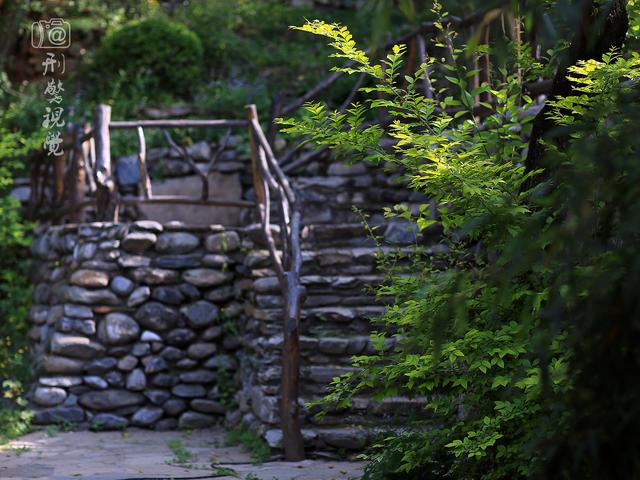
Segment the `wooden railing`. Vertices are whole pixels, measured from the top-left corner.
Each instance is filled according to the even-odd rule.
[[[98,221],[117,222],[119,205],[159,203],[202,205],[220,207],[255,207],[265,242],[285,300],[283,324],[284,346],[282,355],[281,404],[281,425],[286,460],[300,460],[305,457],[298,410],[298,386],[300,366],[299,333],[300,312],[305,293],[300,281],[302,259],[300,242],[301,220],[301,201],[279,164],[259,122],[255,105],[246,106],[246,120],[149,120],[111,121],[111,106],[97,105],[93,126],[73,127],[74,138],[70,166],[58,168],[60,179],[54,182],[62,189],[70,184],[70,194],[59,193],[63,197],[70,197],[70,206],[66,209],[69,216],[77,221],[85,220],[83,211],[88,205],[95,204]],[[163,129],[167,142],[202,180],[201,196],[154,196],[146,160],[145,128]],[[209,172],[226,146],[232,128],[247,128],[249,134],[255,201],[222,199],[210,196]],[[120,196],[111,158],[110,133],[111,129],[129,129],[137,131],[138,147],[137,157],[140,174],[140,196]],[[170,135],[167,128],[226,128],[227,132],[204,170],[198,167],[186,148],[179,146]],[[272,210],[276,211],[277,222],[279,226],[279,248],[274,235]],[[61,179],[65,171],[71,177],[71,181]]]

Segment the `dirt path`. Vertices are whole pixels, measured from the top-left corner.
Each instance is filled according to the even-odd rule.
[[[38,432],[27,435],[6,445],[0,446],[0,479],[6,480],[23,479],[53,480],[72,479],[118,480],[131,479],[178,479],[182,477],[193,477],[256,480],[332,480],[356,478],[361,475],[362,464],[355,462],[309,460],[297,463],[281,462],[269,462],[259,465],[252,464],[249,455],[237,447],[225,447],[223,441],[223,431],[219,429],[188,432],[157,432],[145,430],[130,429],[126,432],[108,432],[94,433],[85,431],[71,432]],[[232,469],[225,472],[223,468]]]

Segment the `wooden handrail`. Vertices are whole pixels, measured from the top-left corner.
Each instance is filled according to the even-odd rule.
[[[223,119],[219,120],[141,120],[119,121],[112,121],[108,127],[116,129],[135,129],[139,127],[156,128],[239,128],[247,126],[247,120],[236,120]]]
[[[289,461],[298,461],[304,459],[304,442],[301,431],[298,402],[299,398],[300,354],[299,339],[299,328],[302,304],[304,300],[305,291],[300,282],[300,275],[302,260],[300,245],[301,218],[300,198],[296,195],[287,178],[280,167],[259,122],[255,105],[248,105],[247,111],[256,196],[258,200],[258,212],[264,237],[285,301],[283,321],[283,339],[280,413],[285,459]],[[274,194],[279,214],[280,234],[282,256],[278,255],[271,227],[271,190]]]

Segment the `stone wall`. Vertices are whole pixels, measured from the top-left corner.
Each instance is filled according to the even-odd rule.
[[[32,248],[37,264],[33,277],[35,284],[35,305],[31,311],[34,371],[34,383],[30,397],[36,413],[35,423],[86,422],[96,428],[113,428],[131,425],[161,429],[208,426],[220,420],[231,409],[238,379],[238,326],[242,321],[242,257],[241,232],[216,226],[196,228],[177,223],[163,225],[149,220],[129,224],[92,224],[51,227],[40,232]]]
[[[31,397],[38,423],[54,423],[60,419],[107,428],[129,425],[164,428],[205,426],[224,421],[227,425],[248,424],[260,432],[272,447],[280,447],[279,390],[281,367],[283,298],[266,249],[250,208],[228,221],[243,227],[193,226],[198,217],[185,216],[191,227],[179,222],[160,223],[144,217],[145,211],[121,211],[122,224],[88,224],[41,228],[33,245],[36,306],[32,309],[35,379]],[[400,170],[360,163],[350,166],[325,155],[292,171],[289,176],[304,202],[302,240],[303,255],[302,282],[309,294],[302,308],[300,401],[304,438],[314,449],[361,449],[382,427],[420,411],[425,401],[402,398],[376,402],[365,396],[355,398],[352,408],[329,412],[322,420],[305,403],[323,398],[333,377],[351,370],[351,356],[374,352],[368,334],[381,326],[371,320],[383,312],[388,299],[374,297],[370,290],[385,279],[376,267],[378,254],[423,248],[428,255],[439,249],[437,232],[425,236],[403,221],[385,219],[382,208],[401,202],[414,211],[426,199],[406,189]],[[149,157],[152,174],[199,188],[200,180],[166,149],[158,149]],[[253,199],[252,176],[245,174],[249,163],[233,141],[218,161],[216,173],[238,176],[242,199]],[[119,159],[117,175],[122,193],[134,193],[137,180],[134,158]],[[217,145],[203,142],[188,147],[199,165],[206,165]],[[364,215],[380,237],[375,241],[361,222]]]

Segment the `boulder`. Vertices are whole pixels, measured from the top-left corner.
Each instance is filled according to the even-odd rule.
[[[63,403],[67,396],[66,390],[62,388],[56,387],[37,387],[33,393],[32,397],[32,401],[37,404],[42,406],[49,407],[55,406]]]
[[[109,389],[107,390],[90,392],[80,395],[79,400],[80,405],[94,410],[103,411],[109,411],[121,408],[139,405],[143,404],[145,400],[143,395],[126,390],[116,389]]]
[[[42,366],[45,372],[53,374],[71,374],[82,373],[84,369],[85,361],[53,355],[47,355],[43,357]]]
[[[180,360],[180,359],[184,358],[184,352],[177,348],[171,346],[167,346],[162,350],[161,355],[163,358],[171,362]]]
[[[203,397],[206,395],[206,391],[204,387],[200,385],[190,384],[178,384],[173,387],[172,390],[173,395],[183,398],[190,398]]]
[[[97,390],[104,390],[108,388],[108,382],[102,378],[98,376],[84,376],[84,383],[90,387]]]
[[[154,265],[161,268],[172,269],[177,269],[194,268],[201,265],[202,257],[200,254],[191,254],[187,255],[167,255],[156,257]]]
[[[232,273],[210,269],[201,268],[197,269],[186,270],[183,276],[184,280],[198,287],[211,287],[220,285],[230,281],[233,277]]]
[[[162,357],[156,356],[148,356],[142,359],[142,364],[144,365],[144,369],[145,373],[150,374],[157,373],[163,371],[168,370],[168,366],[166,362]]]
[[[133,270],[132,274],[136,282],[151,285],[171,284],[176,282],[178,278],[178,274],[176,271],[164,269],[147,267],[144,267]]]
[[[38,381],[40,385],[52,387],[68,387],[80,385],[83,381],[82,377],[74,376],[58,376],[54,377],[39,377]]]
[[[117,364],[118,368],[119,369],[123,371],[128,371],[127,372],[132,370],[136,367],[138,363],[138,359],[135,356],[131,355],[127,355],[119,360]]]
[[[218,307],[211,303],[206,301],[198,301],[191,305],[182,308],[181,311],[187,318],[188,323],[192,328],[201,329],[212,325],[219,317],[219,311]]]
[[[143,393],[153,404],[157,405],[161,405],[167,401],[171,396],[169,392],[165,390],[154,389],[152,390],[148,390]]]
[[[151,264],[151,260],[148,256],[132,255],[121,255],[117,260],[119,265],[123,268],[136,268],[147,267]]]
[[[208,415],[202,413],[191,411],[187,411],[182,414],[179,419],[178,423],[180,428],[205,428],[213,426],[216,422],[216,418],[214,416]]]
[[[190,345],[187,351],[187,355],[192,358],[197,359],[202,359],[210,356],[217,352],[217,345],[214,343],[204,342],[200,342]]]
[[[104,352],[104,347],[96,342],[92,342],[89,338],[81,336],[64,334],[55,332],[51,339],[51,352],[57,354],[68,357],[87,359],[93,358]]]
[[[201,399],[195,399],[190,402],[190,407],[194,410],[203,413],[216,414],[221,415],[225,414],[227,409],[219,402],[213,400]]]
[[[69,317],[87,319],[93,318],[93,312],[91,308],[82,305],[64,304],[63,309],[64,315]]]
[[[158,407],[145,407],[136,411],[131,420],[133,425],[144,427],[147,427],[151,425],[161,418],[163,414],[163,410]]]
[[[163,409],[166,414],[170,416],[176,416],[183,412],[187,407],[185,401],[176,398],[172,398],[168,400],[163,404]]]
[[[212,369],[219,369],[232,370],[237,367],[237,363],[235,359],[230,356],[225,354],[220,354],[222,355],[217,355],[210,358],[204,363],[204,367]]]
[[[121,244],[123,249],[128,252],[139,254],[147,250],[157,242],[158,238],[155,234],[147,231],[137,231],[129,233],[123,240]]]
[[[217,303],[222,303],[227,301],[233,298],[235,293],[232,285],[226,285],[206,292],[205,297],[209,301]]]
[[[217,374],[213,371],[201,369],[202,370],[197,370],[185,372],[179,375],[180,380],[185,383],[193,384],[212,383],[217,379]]]
[[[164,230],[162,225],[158,222],[149,220],[140,220],[133,223],[132,228],[134,230],[147,230],[156,233],[160,233]],[[136,160],[137,163],[137,157]]]
[[[161,387],[170,387],[178,383],[178,378],[173,375],[165,373],[159,373],[154,376],[151,383],[156,386]]]
[[[178,328],[170,331],[166,336],[166,341],[169,345],[178,346],[182,346],[186,345],[190,343],[194,340],[196,336],[194,332],[190,329],[186,328]]]
[[[221,326],[217,325],[208,328],[202,332],[201,337],[202,340],[208,341],[217,339],[221,337],[223,332],[223,330]]]
[[[62,406],[60,407],[50,408],[43,410],[36,411],[33,420],[34,424],[42,425],[57,424],[62,422],[75,423],[81,423],[85,418],[84,410],[76,406]]]
[[[144,287],[139,287],[134,290],[129,297],[127,304],[128,307],[135,307],[140,305],[146,301],[150,298],[151,292],[150,288],[146,286],[142,286]]]
[[[197,236],[190,233],[182,232],[171,232],[161,234],[155,247],[157,251],[161,253],[178,254],[188,253],[197,248],[200,242]]]
[[[117,361],[114,357],[103,357],[94,360],[89,363],[85,368],[86,372],[92,375],[99,374],[103,373],[112,369],[116,365]]]
[[[130,294],[133,290],[135,285],[132,281],[125,277],[121,276],[117,276],[112,279],[110,287],[117,295],[121,296],[125,296]]]
[[[126,386],[127,390],[136,391],[143,391],[146,387],[146,377],[142,369],[136,368],[129,373],[126,380]]]
[[[101,271],[84,269],[79,269],[72,274],[70,278],[70,283],[76,285],[84,287],[106,287],[109,283],[109,275],[106,273]]]
[[[148,330],[144,330],[140,338],[141,343],[142,342],[161,342],[162,338],[157,334]]]
[[[67,301],[75,303],[93,305],[97,304],[112,305],[117,305],[119,301],[116,295],[111,290],[105,289],[90,290],[77,286],[70,286],[65,289],[64,296]]]
[[[139,338],[140,332],[140,328],[137,322],[129,316],[121,313],[109,313],[100,323],[98,329],[98,336],[102,342],[108,345],[124,345],[135,341]]]
[[[240,239],[237,233],[238,232],[230,231],[210,235],[206,238],[205,247],[209,252],[216,253],[232,252],[238,249],[240,245]]]
[[[161,304],[157,302],[148,302],[138,309],[135,315],[136,320],[145,327],[157,331],[163,331],[174,327],[178,323],[179,317],[179,313],[174,309]]]
[[[160,302],[165,304],[177,306],[182,304],[184,300],[184,296],[180,289],[176,287],[168,287],[158,287],[153,289],[152,294],[152,298]]]
[[[155,430],[158,431],[169,431],[176,430],[178,427],[178,421],[174,418],[165,418],[158,421],[155,426]]]
[[[100,413],[91,420],[90,429],[96,431],[104,431],[121,430],[127,427],[129,423],[127,419],[121,416],[107,413]]]

